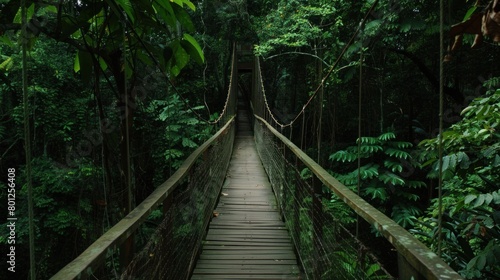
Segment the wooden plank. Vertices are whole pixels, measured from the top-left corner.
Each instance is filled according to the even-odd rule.
[[[204,241],[204,244],[215,245],[237,246],[253,246],[266,247],[271,246],[275,247],[277,246],[281,246],[285,247],[286,246],[290,246],[290,243],[269,243],[258,242],[256,241],[252,242],[246,241],[247,242],[239,241],[226,241],[214,240],[212,241]]]
[[[200,259],[197,264],[204,265],[213,264],[211,265],[223,264],[230,265],[228,264],[253,265],[295,265],[297,264],[296,260],[274,260],[271,262],[268,260],[253,260],[255,259],[245,260],[236,259],[228,260],[224,260],[224,262],[219,261],[221,260],[207,259],[200,260],[202,259]]]
[[[237,280],[258,279],[263,280],[284,280],[301,279],[299,276],[295,275],[269,275],[261,274],[259,275],[240,275],[236,276],[228,275],[193,275],[191,279],[194,280],[216,279],[222,279],[226,280],[230,279]]]
[[[275,270],[275,269],[289,272],[291,270],[290,269],[299,271],[299,267],[297,265],[283,264],[268,265],[248,264],[199,264],[196,269],[217,269],[215,270],[224,269],[228,269],[235,270],[239,269],[244,270],[254,270],[254,271],[258,270],[262,271],[269,270]]]
[[[218,215],[212,218],[203,246],[202,252],[197,263],[191,279],[300,279],[300,273],[290,236],[276,206],[275,198],[270,184],[256,151],[252,137],[237,137],[223,190],[219,200],[219,206],[214,210]]]
[[[203,248],[204,252],[207,250],[217,250],[223,248],[228,252],[234,250],[238,251],[242,250],[243,251],[251,250],[258,251],[262,251],[262,248],[260,248],[253,246],[241,246],[221,245],[205,245]],[[293,247],[290,243],[290,246],[280,246],[282,247],[276,246],[266,246],[266,250],[280,251],[281,250],[292,250],[293,252]]]
[[[157,208],[177,187],[180,183],[182,179],[186,177],[198,158],[216,141],[224,135],[233,126],[234,116],[217,133],[199,147],[187,158],[173,175],[158,187],[142,202],[126,216],[100,237],[75,259],[50,278],[54,280],[61,279],[77,279],[90,277],[89,272],[97,270],[100,265],[104,262],[109,251],[119,246],[139,228],[153,210]]]
[[[268,249],[267,247],[259,250],[228,250],[223,247],[221,247],[217,249],[212,249],[210,250],[204,249],[203,252],[204,255],[222,255],[226,254],[231,255],[256,255],[269,254],[267,255],[276,254],[288,254],[292,255],[294,254],[293,249]]]
[[[244,255],[230,254],[210,255],[206,255],[202,253],[200,257],[201,260],[205,259],[218,260],[232,260],[236,259],[245,260],[272,260],[270,261],[279,260],[296,260],[296,256],[292,254],[278,254],[256,255]]]
[[[211,275],[209,274],[216,275],[233,275],[237,274],[244,275],[251,275],[257,273],[255,272],[260,273],[268,275],[278,275],[289,274],[291,269],[292,270],[294,269],[291,267],[285,267],[284,269],[281,267],[275,267],[272,269],[265,269],[260,270],[248,269],[200,269],[196,268],[194,272],[196,274]]]

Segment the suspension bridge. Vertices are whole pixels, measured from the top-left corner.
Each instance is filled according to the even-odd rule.
[[[261,77],[259,60],[238,64],[237,56],[244,51],[233,50],[232,71],[223,124],[217,132],[188,157],[176,173],[155,189],[153,193],[51,279],[299,279],[463,279],[434,253],[408,232],[339,182],[284,135],[268,108]],[[150,214],[160,208],[164,219],[153,232],[147,230],[145,222]],[[251,91],[245,94],[238,88],[238,71],[251,73]],[[341,214],[359,217],[359,232],[343,226]],[[133,241],[138,234],[149,234],[149,242],[136,249]],[[348,213],[336,211],[331,201],[344,206]],[[375,243],[387,245],[385,252],[376,252]],[[384,253],[385,264],[381,264],[376,253]],[[311,172],[308,177],[300,173],[306,168]],[[370,231],[375,228],[377,235]]]

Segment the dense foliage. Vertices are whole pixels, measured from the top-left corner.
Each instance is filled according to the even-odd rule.
[[[19,230],[20,258],[28,259],[27,204],[26,200],[23,116],[20,43],[24,40],[28,43],[29,126],[32,132],[32,169],[35,199],[37,272],[41,279],[48,278],[126,214],[128,205],[137,205],[174,171],[188,154],[215,130],[201,119],[215,118],[220,112],[227,91],[232,42],[239,41],[254,45],[254,53],[261,59],[269,104],[283,122],[293,119],[313,94],[318,95],[299,120],[304,125],[295,124],[292,139],[347,186],[358,191],[362,196],[437,251],[438,184],[439,70],[439,4],[435,1],[386,0],[348,1],[301,0],[219,0],[131,1],[127,0],[27,1],[29,26],[26,39],[20,33],[20,1],[0,0],[0,141],[0,201],[7,201],[5,170],[13,167],[17,169]],[[463,34],[445,41],[454,51],[448,55],[444,70],[443,197],[444,224],[441,245],[444,259],[467,279],[500,279],[500,172],[500,135],[498,131],[500,120],[500,52],[493,22],[489,21],[487,35]],[[453,25],[493,13],[499,1],[446,1],[446,32]],[[331,196],[331,207],[342,214],[342,206]],[[2,224],[0,243],[6,245],[6,227]],[[342,220],[348,227],[356,220],[345,215]],[[27,260],[17,268],[27,274]],[[321,87],[317,87],[331,69],[331,74]],[[348,43],[358,27],[361,31]],[[337,68],[330,69],[341,55]],[[127,201],[129,190],[133,201]],[[366,14],[366,24],[360,25]]]

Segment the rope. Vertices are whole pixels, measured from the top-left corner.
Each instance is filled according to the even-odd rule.
[[[361,170],[360,172],[361,164],[361,150],[362,118],[362,95],[363,87],[362,89],[363,81],[363,63],[364,57],[363,46],[361,46],[360,58],[359,73],[360,76],[359,79],[358,106],[358,131],[357,160],[357,166],[358,170],[357,175],[357,192],[358,196],[360,195],[361,183]],[[360,217],[357,214],[356,229],[356,239],[359,235],[359,221]]]
[[[127,172],[126,176],[127,188],[127,208],[125,215],[132,210],[132,202],[133,198],[132,191],[131,179],[131,175],[130,146],[130,134],[129,127],[130,123],[129,116],[130,112],[129,103],[127,77],[126,73],[127,67],[127,60],[126,56],[127,52],[126,35],[126,15],[124,12],[123,23],[123,47],[124,81],[123,80],[124,86],[125,108],[125,132],[126,150]]]
[[[333,72],[338,65],[350,46],[351,46],[358,34],[360,30],[361,26],[364,26],[369,16],[373,11],[377,4],[378,4],[379,0],[376,0],[365,15],[361,23],[356,30],[348,42],[344,47],[341,53],[335,62],[331,67],[314,92],[303,107],[302,109],[291,122],[287,124],[283,124],[277,121],[276,117],[272,113],[268,105],[268,104],[264,89],[263,88],[263,92],[266,108],[270,115],[273,120],[278,125],[284,127],[290,126],[296,121],[309,105],[324,85],[325,82]],[[262,78],[261,71],[259,71],[259,75],[262,83]],[[260,69],[260,62],[259,67]]]
[[[26,2],[25,0],[21,0],[22,32],[21,31],[22,49],[22,77],[23,99],[24,134],[26,166],[26,173],[28,193],[28,205],[29,227],[29,244],[30,266],[30,279],[34,280],[36,277],[35,257],[34,224],[34,212],[33,193],[31,157],[31,149],[29,119],[28,91],[27,68],[27,42],[28,38],[27,31],[27,15]]]
[[[234,69],[234,64],[231,68],[231,73],[230,84],[228,89],[228,93],[226,99],[221,115],[214,121],[210,121],[204,118],[194,110],[173,83],[163,71],[160,71],[163,76],[165,77],[169,84],[172,88],[179,96],[183,102],[195,116],[199,120],[202,122],[213,125],[218,124],[223,118],[223,117],[227,111],[227,106],[228,106],[231,94],[231,88],[232,80]],[[137,39],[154,63],[157,68],[161,69],[160,64],[156,58],[151,52],[130,23],[125,15],[125,21],[128,25],[131,31],[135,34]]]
[[[441,256],[442,223],[443,218],[442,199],[443,171],[443,133],[444,103],[444,62],[442,58],[444,57],[444,1],[440,0],[440,68],[439,73],[440,77],[439,86],[439,135],[438,139],[439,161],[439,168],[438,191],[438,226],[437,233],[438,243],[437,254],[440,258]]]

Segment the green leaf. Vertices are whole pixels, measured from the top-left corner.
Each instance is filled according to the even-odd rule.
[[[11,57],[7,57],[7,59],[1,63],[0,64],[0,70],[7,71],[13,66],[13,58]]]
[[[364,144],[368,144],[373,145],[378,144],[380,143],[377,138],[373,137],[361,137],[360,140],[361,138],[361,143]],[[357,143],[359,142],[359,138],[356,142]]]
[[[198,146],[195,142],[188,138],[182,138],[182,145],[183,147],[196,148]]]
[[[483,205],[485,201],[486,198],[484,194],[480,194],[476,200],[473,206],[473,208],[475,208]]]
[[[404,185],[405,183],[405,181],[397,175],[393,173],[387,172],[379,176],[379,180],[383,181],[386,184],[391,183],[389,184],[396,185]]]
[[[406,159],[411,157],[409,153],[405,151],[400,150],[400,149],[389,148],[384,151],[385,153],[386,154],[390,156],[402,159]]]
[[[8,36],[4,35],[2,36],[0,36],[0,43],[4,44],[10,47],[14,47],[14,43],[12,42]]]
[[[177,44],[173,43],[172,45],[173,51],[173,62],[171,70],[171,72],[173,76],[177,76],[184,67],[185,67],[189,60],[189,56],[187,52],[183,49],[185,48],[180,47],[180,45],[177,41]]]
[[[381,151],[384,149],[381,146],[377,145],[363,145],[360,147],[360,151],[363,153],[371,154],[375,153],[379,151]]]
[[[78,51],[77,56],[75,59],[74,67],[74,71],[77,72],[79,71],[83,81],[86,83],[89,83],[91,79],[92,71],[92,57],[90,53],[85,51]]]
[[[122,9],[124,10],[128,17],[131,22],[134,23],[135,19],[131,2],[128,0],[115,0]]]
[[[367,187],[364,191],[366,195],[371,195],[371,199],[377,199],[377,198],[383,201],[387,200],[388,197],[387,192],[384,187],[381,187],[376,186],[372,187]]]
[[[173,5],[172,7],[175,13],[176,17],[179,22],[187,31],[192,33],[193,32],[195,31],[194,25],[189,15],[184,9],[177,5]]]
[[[153,1],[153,6],[155,10],[163,21],[172,27],[175,27],[176,25],[177,20],[176,15],[169,1],[157,0]]]
[[[396,135],[392,132],[386,132],[388,133],[381,134],[378,138],[379,140],[386,141],[393,139],[397,138],[396,137]]]
[[[398,162],[393,161],[389,160],[385,160],[384,162],[384,166],[387,168],[388,168],[393,172],[402,172],[403,170],[403,166]]]
[[[182,45],[193,59],[199,64],[203,64],[205,60],[203,52],[200,46],[196,40],[192,36],[188,34],[184,34],[183,36],[183,40],[181,42]]]
[[[184,0],[184,2],[188,7],[194,11],[196,10],[196,8],[192,2],[188,0]]]
[[[378,169],[379,167],[379,165],[375,164],[371,164],[363,166],[360,169],[360,174],[362,179],[367,180],[365,179],[370,179],[374,177],[379,175]],[[357,170],[356,170],[352,173],[356,173],[357,175]]]
[[[464,200],[465,204],[469,204],[470,203],[477,198],[477,195],[471,194],[469,195],[467,195]]]
[[[35,3],[32,3],[28,8],[26,12],[27,14],[27,21],[29,22],[31,19],[34,13]],[[21,24],[22,22],[21,7],[20,7],[14,18],[13,23]]]
[[[471,15],[477,10],[477,6],[474,6],[470,8],[465,15],[463,19],[463,21],[465,21],[469,19],[470,19]]]
[[[329,159],[334,161],[351,162],[355,161],[357,158],[357,154],[351,153],[344,150],[340,150],[342,151],[338,151],[333,154],[330,155]]]

